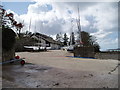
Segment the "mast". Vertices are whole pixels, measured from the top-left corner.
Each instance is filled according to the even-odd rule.
[[[39,50],[40,50],[40,36],[38,34],[38,44],[37,42]],[[36,22],[35,20],[34,32],[36,32]]]
[[[22,22],[23,27],[24,25],[25,27],[24,23],[24,19]],[[23,28],[20,30],[25,30]]]
[[[42,46],[43,46],[41,40],[42,42],[41,37],[39,34],[39,42],[37,43],[41,43],[39,45],[39,49],[41,45]],[[39,19],[39,10],[37,11],[38,15],[38,21]],[[39,30],[40,33],[41,29],[41,24],[38,30]]]
[[[72,45],[73,40],[72,39],[73,27],[73,20],[71,20],[71,32],[72,30],[70,37],[70,45]]]
[[[35,27],[33,28],[35,28],[34,32],[36,32],[36,20],[35,23]]]
[[[81,34],[81,29],[80,20],[79,7],[78,5],[78,15],[77,24],[78,32],[77,45],[82,45]]]
[[[30,19],[29,27],[29,31],[30,33],[31,23],[31,17]]]

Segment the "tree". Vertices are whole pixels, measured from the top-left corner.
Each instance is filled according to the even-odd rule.
[[[84,31],[82,31],[81,34],[81,39],[83,43],[83,46],[91,46],[93,42],[90,35],[88,35],[90,34]]]
[[[20,37],[21,31],[21,30],[23,27],[22,23],[19,23],[15,25],[16,28],[18,32],[19,37]]]
[[[81,37],[83,44],[83,46],[93,46],[94,47],[94,51],[97,52],[101,51],[100,50],[100,47],[98,43],[95,41],[97,40],[96,37],[93,36],[88,33],[89,32],[82,31],[81,33]]]
[[[60,35],[58,33],[56,36],[56,41],[60,41]]]
[[[73,33],[72,31],[70,38],[70,45],[74,45],[75,43],[74,31]]]
[[[13,14],[11,13],[7,14],[6,10],[2,8],[4,7],[0,5],[0,24],[1,26],[0,27],[2,27],[2,47],[4,51],[8,51],[12,49],[15,43],[15,36],[16,36],[14,31],[9,27],[9,24],[13,25],[12,24],[11,22],[10,24],[10,21],[13,22],[12,19],[13,21]]]
[[[68,39],[66,32],[64,35],[63,41],[64,39],[64,46],[67,46],[68,41],[69,37]]]
[[[63,40],[61,32],[59,33],[61,34],[57,34],[56,37],[56,41],[61,42],[63,42]]]
[[[24,25],[22,23],[18,23],[14,18],[14,14],[12,13],[7,13],[5,9],[3,9],[3,6],[0,6],[0,15],[2,26],[6,27],[7,28],[11,28],[15,27],[17,32],[18,36],[20,36],[21,30],[22,29]]]
[[[98,43],[97,42],[93,45],[94,47],[95,52],[100,52],[100,47]]]

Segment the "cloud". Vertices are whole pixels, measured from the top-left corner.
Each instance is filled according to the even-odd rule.
[[[102,39],[99,43],[101,46],[102,50],[106,50],[111,49],[114,47],[114,48],[118,48],[118,38],[113,39],[111,38],[104,38],[106,39]]]
[[[39,32],[55,37],[56,34],[61,32],[62,34],[67,33],[68,35],[69,36],[72,31],[77,32],[77,28],[76,19],[78,16],[78,12],[77,9],[79,4],[80,12],[80,20],[82,31],[84,31],[88,32],[92,35],[96,36],[97,40],[102,48],[104,48],[104,45],[107,45],[106,49],[107,48],[111,47],[112,48],[118,48],[114,45],[113,44],[114,40],[117,40],[118,35],[117,37],[118,17],[118,10],[117,3],[111,2],[112,3],[108,2],[101,3],[95,2],[97,3],[91,2],[69,2],[41,2],[37,0],[36,3],[32,4],[29,5],[27,14],[25,14],[18,16],[18,15],[14,13],[15,14],[15,18],[19,21],[23,21],[24,19],[25,28],[24,26],[23,31],[29,30],[30,18],[31,20],[31,27],[30,31],[35,32]],[[114,38],[110,37],[110,35],[114,36]],[[113,42],[109,42],[110,39]]]

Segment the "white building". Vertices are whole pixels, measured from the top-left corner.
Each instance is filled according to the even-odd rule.
[[[34,33],[36,34],[32,34],[31,37],[32,38],[38,41],[38,42],[33,45],[37,46],[44,47],[47,49],[60,49],[60,48],[62,44],[60,42],[56,41],[52,38],[46,35],[38,33]]]

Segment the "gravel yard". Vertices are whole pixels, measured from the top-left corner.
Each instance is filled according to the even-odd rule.
[[[23,88],[67,88],[118,88],[118,61],[116,60],[105,60],[93,59],[77,58],[65,57],[68,56],[73,56],[73,54],[66,51],[58,50],[49,50],[51,51],[43,52],[23,52],[15,53],[18,55],[23,58],[26,58],[26,62],[29,63],[22,66],[18,64],[16,65],[4,65],[3,68],[3,88],[7,87],[18,88],[18,87]]]

